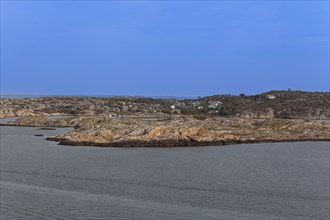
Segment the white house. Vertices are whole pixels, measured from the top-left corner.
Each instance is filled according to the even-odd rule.
[[[216,108],[222,105],[223,103],[219,101],[209,101],[209,105],[210,103],[209,108]]]
[[[267,95],[267,98],[270,99],[276,99],[276,96],[274,95]]]
[[[176,101],[175,106],[180,107],[184,107],[187,105],[183,102],[177,102]]]

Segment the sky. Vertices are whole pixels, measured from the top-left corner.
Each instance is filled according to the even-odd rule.
[[[204,96],[216,94],[255,94],[271,90],[286,90],[329,91],[329,1],[1,1],[1,94],[56,95],[121,95],[144,96]]]

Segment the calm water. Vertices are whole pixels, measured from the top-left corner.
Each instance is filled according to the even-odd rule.
[[[37,130],[37,128],[13,127],[1,127],[1,219],[168,219],[329,219],[329,142],[315,142],[241,145],[217,147],[167,148],[152,149],[144,148],[101,148],[61,146],[54,142],[45,141],[43,137],[36,137],[35,134],[53,135],[69,131],[71,129],[58,129],[54,131]]]
[[[16,117],[12,117],[0,118],[0,124],[6,124],[7,122],[15,120],[20,118],[24,118],[25,117],[18,116]],[[50,119],[55,118],[65,118],[74,117],[72,116],[45,116]],[[30,116],[25,116],[28,117]]]

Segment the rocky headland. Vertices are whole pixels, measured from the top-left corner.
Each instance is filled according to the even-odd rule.
[[[169,118],[150,120],[143,118],[114,118],[107,115],[99,116],[82,116],[66,118],[28,117],[18,119],[7,123],[8,125],[19,126],[60,127],[73,127],[76,129],[66,134],[48,137],[48,140],[58,141],[61,145],[86,146],[115,147],[158,147],[191,146],[220,145],[228,144],[294,141],[330,141],[330,123],[321,121],[303,120],[279,119],[258,119],[236,118],[204,117],[182,116],[177,116]]]

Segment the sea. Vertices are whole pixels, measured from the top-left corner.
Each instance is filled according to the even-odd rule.
[[[329,219],[330,211],[330,179],[329,175],[330,142],[306,142],[251,144],[199,147],[149,148],[114,148],[61,146],[56,142],[44,140],[46,137],[71,131],[71,128],[58,128],[54,130],[41,130],[37,127],[17,127],[1,126],[0,171],[0,220],[25,219],[170,219],[289,219]]]

